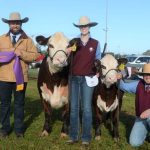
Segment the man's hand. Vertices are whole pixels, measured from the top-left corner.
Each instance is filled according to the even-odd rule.
[[[117,80],[122,79],[122,74],[121,73],[117,73],[117,79],[119,79]]]
[[[145,110],[145,111],[141,113],[140,117],[141,119],[145,119],[149,117],[150,117],[150,109],[149,109]]]
[[[18,49],[17,48],[14,52],[17,56],[21,56],[22,55],[22,51]]]

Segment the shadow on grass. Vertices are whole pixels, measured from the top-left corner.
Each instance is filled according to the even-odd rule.
[[[135,116],[131,115],[127,112],[126,111],[122,111],[120,112],[119,123],[122,123],[125,128],[125,132],[124,134],[128,143],[129,139],[129,138],[131,130],[133,126],[135,120]],[[112,136],[113,136],[112,129],[113,128],[111,122],[111,120],[109,119],[107,120],[103,119],[102,127],[104,125],[105,128],[108,129],[109,134]],[[93,128],[95,129],[95,125],[93,120]],[[92,116],[94,116],[93,119],[94,120],[95,119],[95,115]]]
[[[25,132],[26,130],[26,129],[30,127],[30,126],[34,121],[41,113],[45,113],[44,112],[43,106],[41,100],[39,99],[33,100],[32,98],[26,97],[25,113]],[[62,123],[62,109],[54,110],[53,108],[51,116],[51,121],[49,125],[51,128],[52,131],[53,125],[54,125],[56,121],[61,121]],[[40,121],[43,127],[45,119],[45,115],[44,114],[42,115],[43,117],[42,122],[40,119],[39,123]],[[42,129],[41,130],[42,132]]]
[[[135,116],[129,114],[125,111],[121,111],[120,116],[120,122],[122,122],[124,124],[126,132],[125,135],[128,142],[129,140],[129,138],[131,130],[133,126],[135,120]]]
[[[24,116],[25,116],[24,119],[25,120],[24,123],[25,128],[24,131],[24,133],[27,129],[40,114],[43,110],[41,103],[41,100],[40,99],[34,100],[32,99],[34,98],[29,97],[25,97],[25,104],[24,113],[25,111]],[[14,100],[12,100],[11,107],[10,115],[12,118],[11,130],[10,133],[13,132],[14,124]]]
[[[24,121],[25,126],[25,130],[31,125],[36,118],[40,115],[43,110],[42,106],[41,101],[40,99],[33,100],[32,98],[28,97],[26,97],[25,110],[25,123]]]

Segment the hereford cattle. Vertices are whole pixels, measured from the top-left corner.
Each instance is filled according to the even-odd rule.
[[[48,53],[41,64],[39,71],[38,78],[38,84],[37,82],[39,92],[44,108],[45,118],[45,122],[43,128],[42,136],[48,135],[51,130],[50,123],[53,109],[58,109],[63,107],[62,117],[63,121],[63,125],[61,130],[62,136],[66,136],[68,134],[69,118],[68,96],[68,79],[69,69],[67,61],[68,59],[67,49],[69,48],[69,41],[67,37],[65,37],[63,33],[59,32],[58,32],[53,35],[47,38],[43,36],[37,36],[36,39],[37,43],[41,45],[46,45],[48,46],[47,53]]]
[[[121,109],[122,100],[123,94],[123,92],[119,90],[118,82],[117,78],[118,68],[118,62],[112,55],[108,54],[106,54],[101,60],[101,64],[98,64],[102,67],[101,68],[99,71],[100,73],[99,84],[95,87],[93,97],[93,101],[95,113],[95,124],[94,122],[95,128],[95,139],[100,139],[101,134],[101,130],[100,127],[103,122],[106,123],[108,123],[107,121],[109,120],[109,124],[111,128],[113,136],[116,142],[119,138],[118,126],[119,124],[119,108]]]

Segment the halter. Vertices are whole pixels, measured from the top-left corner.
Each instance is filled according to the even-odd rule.
[[[108,73],[113,70],[117,72],[120,70],[117,69],[111,69],[107,71],[105,75],[102,75],[102,78],[105,78]]]
[[[51,60],[52,62],[54,57],[58,52],[63,52],[66,56],[68,59],[68,57],[67,53],[63,50],[58,50],[58,51],[57,50],[51,58],[49,54],[49,56]]]

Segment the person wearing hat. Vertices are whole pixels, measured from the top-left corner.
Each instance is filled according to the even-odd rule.
[[[13,93],[14,97],[14,130],[16,134],[17,137],[23,137],[24,135],[24,113],[25,93],[28,80],[28,67],[29,63],[36,59],[39,55],[35,46],[31,38],[30,39],[22,29],[22,24],[27,22],[29,20],[27,17],[23,19],[21,19],[20,13],[16,12],[14,12],[10,14],[9,19],[6,19],[2,18],[2,21],[7,24],[8,24],[9,28],[9,32],[5,34],[0,36],[0,104],[1,102],[0,109],[0,116],[1,126],[2,124],[0,131],[0,138],[5,137],[7,137],[11,131],[10,118],[10,113],[12,93]]]
[[[137,147],[143,144],[147,136],[150,131],[150,63],[146,64],[144,64],[142,72],[137,72],[135,73],[143,77],[142,79],[136,80],[132,82],[128,83],[125,83],[122,79],[120,82],[120,89],[126,92],[135,93],[135,106],[136,118],[130,135],[129,142],[133,147]]]
[[[80,124],[79,120],[80,120],[79,116],[80,108],[81,106],[82,114],[82,122],[82,131],[81,136],[82,144],[85,145],[89,145],[89,144],[91,140],[92,118],[92,96],[94,88],[98,82],[97,78],[95,74],[96,74],[93,70],[94,61],[99,59],[101,58],[100,45],[98,41],[90,36],[90,28],[95,26],[98,24],[95,22],[91,22],[89,18],[86,16],[82,16],[79,20],[79,24],[74,24],[75,27],[79,28],[80,32],[80,34],[77,38],[73,38],[77,41],[77,46],[76,50],[73,50],[72,55],[71,66],[70,71],[71,69],[70,82],[70,88],[71,86],[70,95],[70,127],[69,134],[70,140],[67,141],[70,145],[79,141],[80,133],[79,134],[80,128]]]

